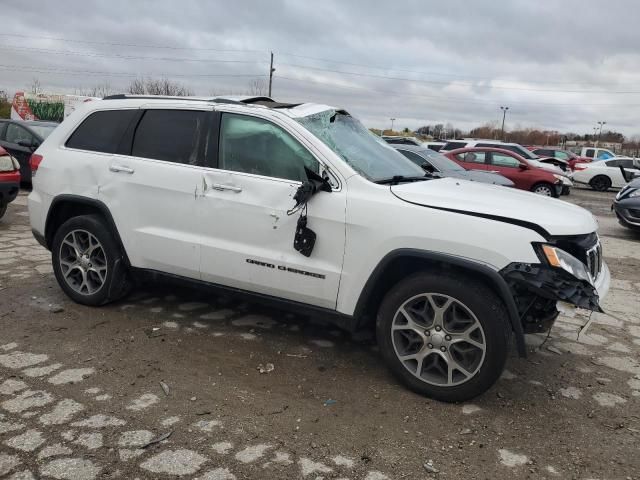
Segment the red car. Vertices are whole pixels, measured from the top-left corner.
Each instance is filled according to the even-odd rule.
[[[572,171],[575,170],[575,165],[579,163],[589,163],[593,160],[588,157],[581,157],[568,150],[561,149],[557,147],[542,146],[528,146],[527,148],[540,157],[547,157],[556,158],[567,161]]]
[[[563,185],[561,176],[539,167],[523,157],[509,150],[485,147],[476,147],[474,148],[463,148],[450,151],[444,154],[449,158],[467,169],[490,171],[497,172],[514,182],[516,188],[530,191],[539,194],[548,196],[559,197],[562,191]]]
[[[9,203],[15,199],[19,191],[20,179],[19,163],[12,157],[0,146],[0,218],[2,218],[6,212],[8,203]]]

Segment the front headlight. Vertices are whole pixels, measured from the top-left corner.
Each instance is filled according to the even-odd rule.
[[[562,249],[549,245],[541,245],[541,251],[544,258],[550,266],[557,268],[561,268],[575,277],[593,284],[593,280],[590,275],[585,264],[575,257]]]
[[[570,186],[572,186],[573,185],[571,181],[566,176],[558,174],[553,174],[554,178],[555,178],[560,182],[556,182],[561,184],[563,185]]]
[[[640,189],[635,189],[631,191],[632,192],[628,194],[628,198],[631,198],[640,196]]]

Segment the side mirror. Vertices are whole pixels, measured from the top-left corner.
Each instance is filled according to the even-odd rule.
[[[519,168],[520,170],[525,171],[523,170],[528,170],[529,168],[529,166],[523,163],[520,163]]]

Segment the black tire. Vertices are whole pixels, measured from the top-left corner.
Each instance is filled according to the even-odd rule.
[[[97,306],[118,300],[128,293],[132,284],[126,267],[124,254],[118,243],[100,215],[84,215],[71,218],[60,226],[54,235],[52,246],[52,261],[54,273],[61,288],[75,302],[86,305]],[[106,271],[102,285],[94,292],[81,293],[75,290],[65,278],[61,261],[61,248],[66,236],[75,231],[87,232],[96,238],[104,252]]]
[[[608,176],[604,175],[597,175],[596,177],[592,178],[589,184],[594,190],[603,192],[608,190],[612,184],[611,180]]]
[[[386,295],[379,310],[377,320],[377,339],[380,350],[388,366],[394,375],[409,388],[415,392],[445,402],[459,402],[466,401],[480,395],[490,388],[500,376],[504,368],[509,349],[512,328],[508,319],[507,311],[503,303],[494,292],[477,281],[464,275],[456,276],[426,273],[417,273],[396,284]],[[449,296],[464,304],[475,316],[483,331],[485,350],[482,362],[478,365],[476,373],[461,384],[446,386],[436,385],[420,379],[413,373],[408,370],[398,357],[395,350],[392,329],[394,319],[400,307],[407,301],[426,292]],[[428,345],[424,343],[421,352]]]
[[[7,208],[8,204],[4,202],[0,201],[0,219],[4,216],[7,210]]]
[[[558,193],[556,187],[550,183],[546,182],[540,182],[532,186],[531,191],[534,193],[547,196],[550,196],[554,198],[558,198]]]

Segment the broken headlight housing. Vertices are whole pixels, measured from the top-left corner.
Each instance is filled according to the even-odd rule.
[[[569,273],[578,279],[583,280],[593,285],[593,280],[585,264],[577,258],[565,251],[552,245],[546,244],[538,244],[538,255],[544,263],[552,267],[562,269]]]

